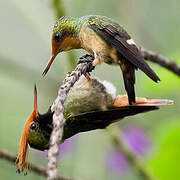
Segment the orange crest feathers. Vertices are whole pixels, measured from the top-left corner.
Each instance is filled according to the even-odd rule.
[[[17,167],[17,171],[19,172],[23,171],[24,165],[26,165],[26,169],[28,170],[27,154],[28,146],[28,137],[29,129],[34,120],[37,116],[38,115],[37,98],[37,93],[36,86],[35,84],[34,91],[34,108],[30,116],[26,122],[24,126],[20,140],[19,147],[17,155],[16,162],[18,164]]]
[[[18,163],[17,168],[20,173],[22,171],[25,164],[26,164],[26,167],[28,167],[28,165],[26,161],[27,154],[28,144],[28,136],[29,128],[33,121],[36,116],[36,113],[34,109],[33,111],[28,119],[25,124],[23,129],[20,141],[18,152],[16,160],[16,163]]]

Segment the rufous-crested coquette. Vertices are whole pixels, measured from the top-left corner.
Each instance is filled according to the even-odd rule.
[[[64,116],[65,120],[63,137],[62,138],[62,142],[67,139],[78,133],[98,129],[102,129],[106,127],[110,124],[130,116],[145,112],[156,110],[160,106],[165,105],[169,105],[173,104],[173,101],[165,99],[149,99],[140,97],[136,97],[136,104],[132,105],[129,105],[127,95],[120,95],[116,96],[116,88],[110,83],[106,81],[102,82],[94,78],[87,80],[84,76],[80,76],[82,77],[78,80],[70,91],[67,97],[64,108]],[[25,124],[23,129],[22,134],[20,141],[18,153],[16,161],[18,164],[18,172],[20,172],[25,168],[28,170],[29,167],[27,163],[27,153],[28,145],[32,148],[40,150],[44,150],[49,149],[49,145],[50,135],[52,131],[53,126],[52,122],[54,112],[50,106],[49,110],[45,114],[40,114],[38,110],[37,99],[37,92],[35,86],[34,93],[34,107],[32,112]]]
[[[84,49],[94,56],[93,67],[103,62],[110,64],[119,65],[122,71],[125,86],[128,96],[129,104],[135,103],[135,91],[134,87],[135,81],[135,70],[139,69],[141,70],[154,81],[158,82],[160,79],[144,60],[144,59],[140,51],[131,37],[124,28],[112,19],[104,16],[94,15],[90,15],[88,16],[84,16],[79,18],[63,17],[58,20],[54,26],[52,34],[52,55],[43,73],[43,77],[47,73],[51,65],[57,54],[64,51],[68,51],[72,49]]]

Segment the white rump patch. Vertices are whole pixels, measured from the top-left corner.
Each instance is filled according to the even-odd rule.
[[[126,42],[130,45],[136,45],[136,44],[133,39],[128,39]]]
[[[105,80],[102,82],[106,89],[107,94],[108,92],[114,99],[116,96],[116,88],[112,83],[107,81],[108,80]]]

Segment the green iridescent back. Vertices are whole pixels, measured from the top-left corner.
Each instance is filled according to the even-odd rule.
[[[87,27],[89,24],[90,23],[94,23],[100,27],[100,26],[102,27],[107,25],[110,24],[114,27],[120,32],[128,35],[128,34],[124,28],[122,26],[112,19],[104,16],[94,15],[90,15],[88,16],[84,16],[79,18],[67,17],[63,17],[58,20],[57,21],[54,26],[53,28],[53,32],[61,31],[64,30],[74,37],[77,38],[78,38],[79,33],[81,29],[82,25],[86,23]]]

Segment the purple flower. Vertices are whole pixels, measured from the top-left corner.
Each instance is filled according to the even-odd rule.
[[[108,169],[109,169],[114,172],[117,172],[122,171],[120,172],[126,171],[129,165],[127,161],[125,156],[124,156],[122,152],[115,148],[112,148],[109,152],[107,156],[108,157],[107,161],[107,165]]]
[[[128,142],[129,146],[130,149],[131,147],[131,151],[135,153],[137,156],[141,156],[145,155],[145,154],[150,146],[150,144],[151,144],[149,139],[147,135],[142,128],[141,128],[136,125],[129,125],[123,128],[123,130],[124,140]]]
[[[127,143],[128,147],[136,156],[144,156],[150,146],[151,143],[143,129],[139,127],[136,125],[128,125],[121,129],[122,133],[123,139],[123,141]],[[122,151],[114,147],[110,149],[108,153],[106,162],[107,166],[108,169],[116,173],[118,173],[127,172],[129,168],[129,164],[127,160]]]
[[[77,136],[73,136],[67,139],[60,145],[59,146],[59,152],[60,156],[65,154],[68,153],[72,153],[72,151],[75,147],[75,145],[77,141]]]
[[[77,137],[78,135],[74,136],[73,136],[67,139],[61,144],[59,146],[59,155],[60,157],[66,154],[67,153],[72,153],[73,148],[74,149],[77,142]],[[44,150],[46,151],[38,151],[39,154],[47,156],[48,154],[48,150]]]

